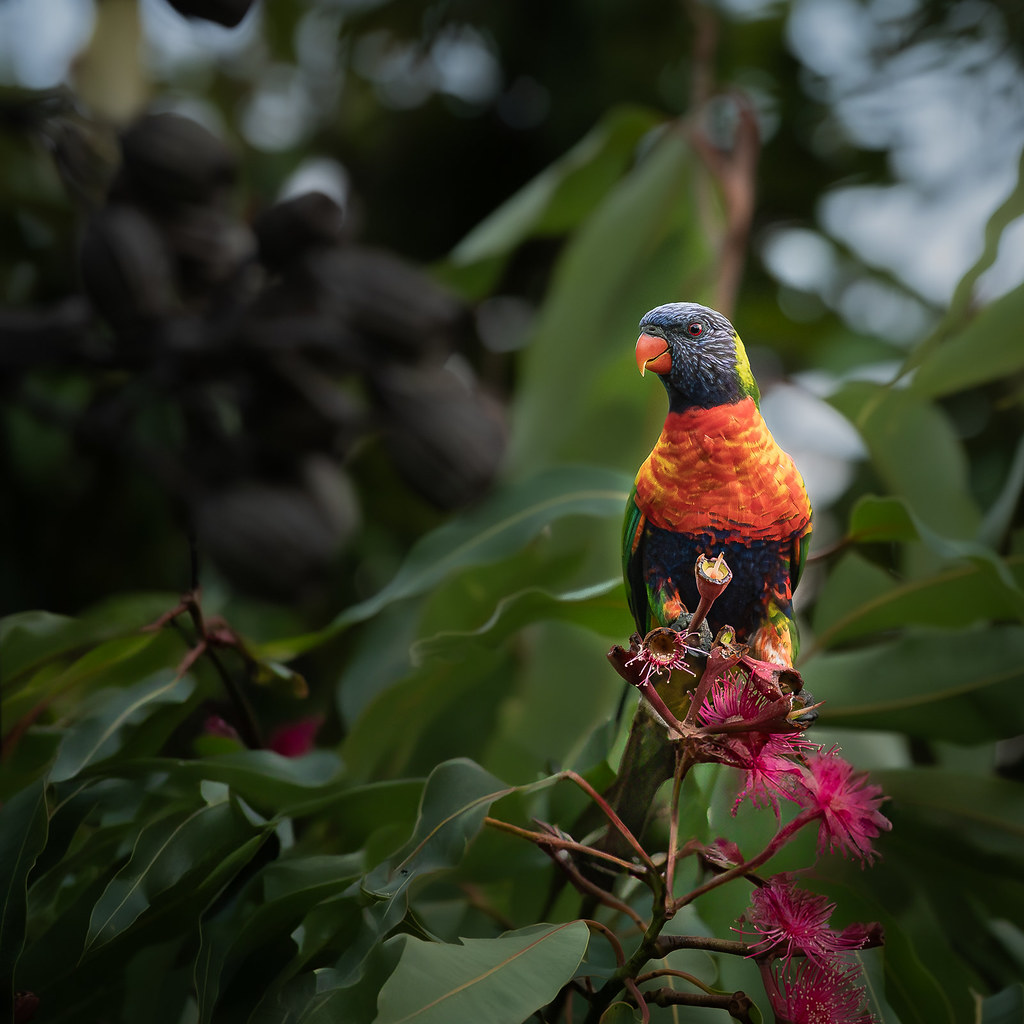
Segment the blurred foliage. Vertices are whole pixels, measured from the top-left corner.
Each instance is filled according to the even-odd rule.
[[[694,139],[729,149],[736,111],[725,86],[754,91],[766,126],[751,247],[734,317],[769,385],[772,349],[790,370],[826,373],[829,405],[855,427],[867,456],[849,464],[849,484],[819,508],[814,565],[803,587],[803,677],[823,705],[817,741],[838,742],[886,788],[893,827],[871,872],[823,859],[814,882],[850,919],[882,921],[888,944],[868,965],[885,1022],[1019,1021],[1024,960],[1024,709],[1020,695],[1024,638],[1024,349],[1018,336],[1024,284],[993,297],[978,286],[1024,208],[1024,178],[991,216],[980,256],[942,308],[845,250],[844,274],[893,290],[928,313],[910,342],[850,324],[831,298],[775,281],[760,243],[778,225],[814,225],[820,197],[839,180],[888,181],[885,151],[835,137],[835,111],[785,44],[792,8],[776,4],[748,18],[663,3],[321,3],[259,5],[235,32],[255,32],[257,55],[143,75],[153,109],[119,124],[84,71],[69,90],[0,92],[0,157],[6,172],[0,219],[0,414],[3,772],[0,778],[0,968],[5,1006],[21,991],[20,1018],[47,1021],[392,1021],[414,1012],[408,978],[430,977],[450,1019],[521,1021],[576,977],[604,978],[610,965],[587,938],[571,891],[553,897],[548,861],[531,845],[481,828],[491,803],[506,820],[574,823],[584,801],[546,780],[571,766],[602,787],[612,780],[630,714],[603,651],[632,628],[617,577],[619,523],[631,476],[658,432],[664,398],[634,374],[631,330],[644,310],[669,298],[710,298],[719,279],[729,206]],[[921,4],[899,21],[900,46],[994,34],[1006,53],[1024,46],[1014,4]],[[257,146],[239,125],[282,68],[301,75],[317,110],[287,146]],[[728,817],[736,780],[710,770],[684,795],[686,824],[704,841],[727,831],[742,847],[764,841],[758,813]],[[498,66],[498,86],[477,95],[440,76],[446,50],[467,39]],[[349,197],[279,193],[310,156],[334,158],[349,175]],[[753,965],[689,952],[672,961],[719,990],[759,989]],[[687,929],[725,936],[744,906],[721,890],[688,909]],[[316,719],[315,749],[292,759],[269,749],[280,726]],[[137,58],[122,48],[100,79],[137,82]],[[139,32],[135,4],[110,4],[107,13]],[[181,117],[186,97],[224,136]],[[230,25],[241,5],[214,4]],[[176,603],[198,581],[202,602]],[[470,967],[488,980],[466,989]],[[605,1018],[633,1019],[620,1003]]]

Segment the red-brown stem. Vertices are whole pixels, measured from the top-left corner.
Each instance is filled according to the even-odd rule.
[[[706,893],[736,878],[744,875],[765,863],[783,846],[795,836],[796,832],[805,825],[817,819],[817,813],[810,810],[803,810],[792,821],[782,827],[762,851],[753,858],[733,867],[709,880],[677,900],[673,901],[673,914]]]
[[[657,947],[659,955],[664,956],[675,950],[684,949],[696,949],[729,954],[745,957],[749,955],[750,949],[747,943],[737,940],[724,939],[713,936],[670,935],[659,937]]]
[[[593,856],[609,862],[638,877],[642,877],[646,874],[645,870],[632,863],[593,847],[545,833],[532,831],[488,816],[484,820],[484,825],[521,837],[537,844],[559,849],[569,850]]]
[[[678,856],[679,804],[682,782],[692,762],[684,752],[681,745],[677,745],[675,750],[676,760],[670,809],[670,828],[665,875],[665,889],[666,909],[670,908],[673,894],[675,868]]]
[[[620,833],[634,850],[642,863],[652,872],[656,872],[657,868],[641,844],[608,803],[584,778],[574,771],[570,770],[564,770],[558,775],[573,782],[586,792],[590,797],[601,809],[610,822]]]
[[[630,918],[643,933],[648,925],[635,910],[609,892],[584,877],[569,858],[562,856],[545,844],[537,843],[579,891],[596,899],[609,908]]]
[[[626,977],[624,980],[624,986],[634,998],[641,1013],[642,1024],[649,1024],[650,1016],[650,1010],[644,997],[639,990],[635,981]]]
[[[600,932],[608,941],[612,947],[618,966],[625,964],[625,956],[624,951],[618,938],[612,930],[602,923],[593,919],[582,919],[585,924],[592,930]]]
[[[689,982],[703,991],[710,993],[715,991],[695,976],[689,973],[678,969],[670,968],[660,968],[651,971],[640,976],[636,980],[638,985],[655,979],[661,977],[677,977]]]
[[[750,1011],[753,1005],[752,1001],[741,991],[730,993],[688,993],[665,987],[646,994],[647,1002],[663,1007],[678,1005],[698,1006],[724,1009],[734,1018],[746,1024],[750,1024],[751,1020]]]

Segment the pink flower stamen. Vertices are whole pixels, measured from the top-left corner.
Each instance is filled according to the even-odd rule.
[[[766,884],[754,889],[750,906],[741,919],[752,931],[737,930],[744,934],[762,936],[751,945],[751,956],[759,956],[770,952],[788,960],[797,954],[820,963],[833,963],[840,953],[865,946],[873,933],[863,925],[851,926],[840,933],[829,927],[829,920],[836,906],[825,897],[799,888],[784,874],[775,876]]]
[[[772,1008],[778,1021],[788,1024],[876,1024],[877,1018],[866,1008],[866,992],[857,982],[861,972],[857,967],[839,968],[806,960],[794,968],[788,964],[765,974],[765,987]]]
[[[867,864],[878,855],[871,843],[881,832],[891,830],[891,822],[877,809],[885,799],[880,786],[868,784],[866,772],[857,772],[833,750],[808,757],[805,770],[796,780],[792,798],[820,818],[818,845],[819,852],[838,851],[844,855],[858,857]]]
[[[686,663],[687,655],[702,653],[699,648],[689,646],[686,642],[687,635],[669,627],[657,627],[649,632],[642,642],[635,655],[627,661],[626,666],[639,661],[643,666],[642,675],[643,681],[650,681],[651,677],[676,670],[683,670],[694,676],[694,670]]]
[[[699,719],[702,726],[740,726],[749,722],[750,731],[732,731],[721,736],[719,749],[722,761],[746,772],[744,784],[733,807],[734,815],[745,797],[749,797],[755,807],[771,807],[779,817],[779,796],[793,800],[792,790],[803,769],[794,758],[796,754],[813,748],[800,731],[790,730],[784,712],[773,715],[774,702],[757,688],[748,684],[740,673],[731,673],[716,679],[700,712]],[[772,724],[777,724],[778,731],[773,731]]]

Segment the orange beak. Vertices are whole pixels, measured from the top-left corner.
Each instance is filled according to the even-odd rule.
[[[668,344],[665,339],[644,333],[638,339],[635,350],[637,365],[642,376],[648,368],[659,374],[664,374],[670,371],[672,363]]]

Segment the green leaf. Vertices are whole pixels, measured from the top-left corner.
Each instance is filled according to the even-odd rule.
[[[410,673],[403,680],[375,698],[354,723],[341,748],[354,781],[427,774],[440,762],[456,756],[480,759],[498,719],[503,701],[514,685],[513,653],[505,649],[492,650],[480,649],[475,657],[454,662],[435,660]],[[465,728],[466,721],[474,722],[471,731]],[[402,722],[402,729],[395,729],[395,722]]]
[[[963,329],[929,353],[914,375],[911,387],[915,393],[932,398],[943,396],[993,381],[1002,380],[1024,369],[1024,348],[1021,344],[1019,325],[1024,314],[1024,284],[985,307],[972,318]]]
[[[381,990],[375,1024],[451,1024],[454,1020],[487,1021],[491,1024],[519,1024],[536,1010],[550,1001],[573,975],[587,947],[589,932],[585,922],[575,921],[562,924],[535,926],[508,933],[496,939],[466,939],[458,946],[427,942],[404,935],[388,941],[401,948],[401,960]]]
[[[143,775],[165,773],[176,782],[216,781],[227,785],[253,807],[266,815],[294,815],[308,813],[341,796],[352,787],[342,776],[342,762],[332,751],[316,750],[298,758],[288,758],[268,750],[243,750],[212,757],[189,760],[146,758],[123,763],[118,770],[121,775]]]
[[[634,468],[647,452],[641,450],[651,408],[664,406],[661,386],[639,380],[633,357],[636,325],[643,314],[657,304],[681,297],[707,300],[715,247],[707,238],[707,225],[717,215],[713,203],[696,210],[696,159],[678,126],[667,125],[636,165],[571,238],[557,266],[547,296],[521,364],[514,413],[510,460],[514,472],[525,473],[544,465],[600,457],[608,464]]]
[[[40,780],[20,792],[0,808],[0,926],[0,999],[3,1007],[10,1008],[14,993],[15,971],[25,940],[27,896],[26,889],[27,878],[46,842],[48,821],[44,782]]]
[[[437,766],[427,779],[414,832],[408,843],[386,863],[366,877],[363,889],[378,900],[392,900],[406,889],[416,876],[454,866],[460,861],[468,843],[480,828],[493,802],[515,790],[469,760],[455,759]]]
[[[515,553],[550,522],[568,516],[621,517],[631,483],[618,473],[598,467],[562,466],[502,488],[477,509],[442,526],[418,540],[392,581],[374,596],[344,611],[319,633],[263,645],[262,655],[282,660],[309,649],[356,624],[374,616],[390,604],[428,591],[452,572],[471,566],[490,563]]]
[[[449,258],[455,268],[484,261],[492,261],[486,280],[491,280],[500,269],[501,261],[530,235],[560,233],[575,227],[595,206],[628,167],[638,142],[660,120],[655,113],[638,108],[622,107],[611,111],[573,147],[489,215],[456,245]]]
[[[344,891],[362,872],[362,853],[344,856],[330,855],[295,858],[270,864],[237,900],[230,913],[202,928],[202,946],[195,965],[195,980],[201,1022],[214,1021],[218,994],[242,968],[245,958],[265,944],[290,934],[313,906]],[[258,993],[254,991],[252,1002],[257,1002]]]
[[[980,1008],[979,1024],[1020,1024],[1024,1019],[1024,985],[1019,983],[1008,987],[993,995],[980,1000]]]
[[[57,782],[71,778],[87,767],[102,760],[116,752],[130,726],[136,725],[157,711],[164,705],[180,705],[188,700],[194,689],[194,680],[188,675],[178,678],[169,668],[124,690],[109,690],[104,695],[105,699],[96,712],[70,728],[61,742],[54,765],[50,773],[50,782]]]
[[[898,498],[865,495],[857,501],[852,511],[845,540],[855,543],[904,542],[921,539],[913,514],[904,501]]]
[[[1021,614],[1020,586],[1024,584],[1024,557],[1016,556],[998,564],[1014,583],[1011,588],[993,566],[994,554],[988,559],[952,567],[936,574],[897,585],[880,570],[857,558],[845,556],[827,580],[815,611],[814,623],[817,632],[803,652],[805,662],[811,662],[819,650],[838,646],[866,635],[918,625],[962,628],[983,620],[1020,618]]]
[[[822,725],[904,731],[911,735],[971,744],[1012,736],[1024,731],[1024,709],[1018,697],[1024,674],[1024,629],[1013,625],[992,627],[957,631],[910,631],[900,639],[861,650],[819,655],[800,665],[804,680],[817,699],[826,701],[821,713]]]
[[[641,1018],[638,1010],[630,1004],[619,1001],[611,1004],[601,1015],[599,1024],[636,1024]]]
[[[1003,486],[998,496],[986,513],[978,533],[979,541],[994,547],[1000,547],[1013,524],[1015,515],[1024,487],[1024,437],[1022,437],[1017,447]]]
[[[1024,863],[1024,784],[1006,779],[969,775],[941,769],[915,770],[907,768],[874,772],[872,778],[881,783],[885,792],[899,808],[937,825],[940,830],[950,830],[951,842],[959,841],[970,845],[989,859],[989,867],[995,870],[1001,861],[1020,868]],[[1018,869],[1016,879],[1021,879]]]
[[[18,681],[4,689],[3,714],[6,721],[18,721],[24,715],[37,713],[38,709],[53,704],[56,699],[78,686],[98,682],[108,688],[137,680],[167,663],[167,643],[157,644],[163,648],[156,659],[139,657],[158,640],[172,640],[154,633],[136,633],[102,642],[63,668],[56,660],[49,661],[35,673],[22,673]]]
[[[1008,197],[994,212],[986,225],[983,251],[975,263],[958,283],[946,314],[934,330],[914,348],[908,357],[900,375],[904,375],[916,367],[929,365],[936,359],[940,367],[949,367],[949,362],[944,355],[944,344],[949,336],[967,324],[967,332],[972,330],[971,318],[973,311],[975,286],[979,278],[996,260],[1004,230],[1011,223],[1024,214],[1024,153],[1022,153],[1015,187]],[[961,374],[970,374],[975,354],[972,350],[958,368]],[[999,339],[981,339],[980,343],[984,347],[993,340],[997,348],[1001,346]],[[981,355],[982,364],[988,363],[987,352]],[[937,379],[945,374],[941,371],[934,371]]]
[[[115,637],[130,635],[157,619],[161,613],[175,606],[176,596],[148,593],[119,595],[93,607],[74,619],[42,611],[26,611],[0,619],[0,658],[4,665],[5,688],[26,672],[36,669],[46,662]]]
[[[414,665],[434,658],[454,660],[463,657],[479,642],[492,647],[527,625],[535,622],[555,620],[576,623],[608,637],[621,634],[628,617],[621,579],[616,578],[571,591],[555,594],[538,587],[525,589],[509,595],[500,601],[488,619],[476,629],[470,630],[440,632],[417,641],[412,646],[411,655]]]
[[[866,382],[853,382],[831,397],[829,401],[855,425],[869,448],[871,459],[892,494],[904,498],[917,519],[944,537],[972,539],[976,536],[981,516],[971,497],[966,456],[949,420],[943,411],[916,393],[884,387]]]
[[[129,861],[112,879],[95,905],[90,919],[85,945],[87,953],[109,942],[132,926],[159,897],[175,887],[191,874],[202,878],[206,865],[217,863],[266,829],[252,824],[234,800],[225,798],[196,808],[187,813],[176,813],[146,825],[140,832]]]
[[[1024,593],[1003,561],[992,548],[979,541],[958,539],[944,536],[931,528],[900,498],[884,498],[868,495],[859,500],[853,510],[847,540],[875,542],[884,541],[920,541],[944,560],[970,559],[988,566],[1006,589],[1005,597],[1016,610],[1016,614],[1024,616]]]

